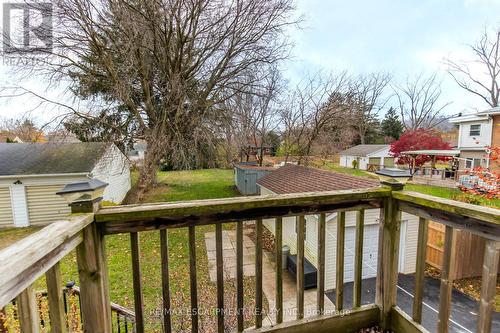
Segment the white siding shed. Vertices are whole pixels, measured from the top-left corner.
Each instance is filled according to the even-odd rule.
[[[106,143],[85,143],[54,144],[7,144],[0,143],[0,227],[20,227],[32,225],[45,225],[65,217],[71,212],[67,202],[60,196],[55,194],[67,184],[87,181],[91,178],[96,178],[109,184],[105,190],[103,199],[110,202],[121,203],[131,186],[129,165],[127,159],[114,144]]]

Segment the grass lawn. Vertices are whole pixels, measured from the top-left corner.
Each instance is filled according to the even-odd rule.
[[[377,179],[379,178],[375,175],[371,173],[367,172],[363,170],[344,167],[339,166],[338,164],[330,161],[314,161],[310,164],[315,167],[318,168],[332,171],[351,175],[361,177],[371,178],[375,178]]]
[[[444,198],[462,201],[483,206],[487,206],[495,208],[500,208],[500,199],[488,199],[480,197],[475,195],[463,193],[458,189],[447,188],[427,185],[413,184],[409,183],[405,185],[405,190],[413,191]]]
[[[3,229],[0,233],[0,250],[7,247],[13,243],[41,229],[40,227],[28,227],[26,228],[15,228]]]

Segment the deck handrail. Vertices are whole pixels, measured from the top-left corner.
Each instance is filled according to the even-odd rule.
[[[102,207],[95,215],[95,220],[106,234],[152,230],[173,227],[183,227],[194,225],[212,224],[227,221],[241,221],[307,214],[319,213],[328,211],[345,209],[350,210],[365,208],[379,208],[383,199],[390,197],[391,190],[385,186],[365,189],[302,193],[271,195],[266,195],[255,197],[240,197],[221,199],[200,200],[169,203],[150,203],[122,206]]]
[[[51,268],[55,264],[67,254],[76,248],[83,240],[81,232],[85,227],[93,222],[93,214],[85,214],[83,215],[70,216],[67,220],[55,222],[37,232],[30,235],[8,247],[0,251],[0,291],[0,309],[7,304],[22,291]]]
[[[456,201],[450,199],[442,198],[411,191],[394,191],[391,196],[400,202],[400,208],[412,214],[430,219],[440,223],[465,230],[488,239],[500,240],[500,210]]]

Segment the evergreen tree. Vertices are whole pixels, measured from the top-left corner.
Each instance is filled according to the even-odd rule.
[[[392,106],[387,112],[384,119],[381,124],[381,128],[383,136],[394,138],[392,139],[398,140],[403,132],[404,126],[401,121],[400,121],[395,109]]]

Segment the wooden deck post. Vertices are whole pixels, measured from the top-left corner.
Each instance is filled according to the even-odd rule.
[[[477,332],[480,333],[491,333],[492,317],[492,313],[495,307],[496,284],[497,280],[498,266],[500,255],[500,242],[492,240],[487,240],[485,246],[485,251],[483,263],[481,296]]]
[[[84,333],[106,333],[112,331],[111,324],[111,308],[109,294],[109,285],[107,265],[106,261],[104,235],[98,229],[95,222],[83,229],[83,241],[76,249],[81,292],[80,297],[81,308],[83,327]],[[86,205],[77,205],[81,212],[82,207],[89,207],[90,212],[96,212],[98,208],[95,204]],[[72,212],[74,210],[72,205]]]
[[[397,201],[391,198],[384,199],[384,204],[381,209],[379,229],[379,241],[378,260],[376,290],[376,303],[380,309],[380,324],[383,330],[390,330],[391,326],[391,314],[392,308],[396,305],[398,270],[400,231],[401,213],[398,207]],[[401,190],[404,185],[396,181],[387,181],[381,183],[386,186],[390,186],[393,191]]]
[[[20,327],[21,332],[26,333],[36,333],[40,332],[40,320],[38,310],[38,304],[36,298],[35,292],[32,286],[28,286],[20,295],[16,297],[16,301],[18,309],[18,315]]]
[[[438,319],[437,332],[440,333],[447,333],[449,329],[448,323],[451,310],[451,300],[455,268],[454,268],[456,252],[456,230],[450,226],[446,226],[445,233],[445,237],[443,261],[441,272],[440,285],[440,298]]]
[[[47,290],[49,306],[49,312],[51,331],[53,333],[66,333],[67,331],[66,318],[65,314],[61,275],[59,262],[46,272],[46,278]]]

